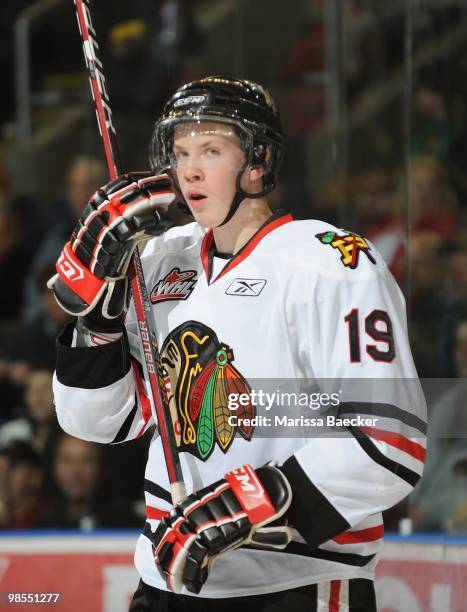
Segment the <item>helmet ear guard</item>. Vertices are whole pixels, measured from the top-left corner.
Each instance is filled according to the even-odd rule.
[[[156,124],[150,146],[150,163],[154,173],[167,172],[171,178],[177,192],[183,199],[176,175],[173,152],[175,126],[183,122],[196,123],[203,121],[231,124],[240,137],[240,145],[245,154],[245,162],[239,170],[236,181],[236,192],[228,214],[221,225],[229,221],[245,198],[259,198],[264,196],[275,188],[282,160],[283,148],[283,133],[280,118],[270,94],[261,86],[249,81],[217,77],[209,77],[186,84],[178,89],[166,105],[162,115]],[[256,193],[246,193],[241,186],[242,178],[248,167],[261,167],[263,171],[263,189]]]

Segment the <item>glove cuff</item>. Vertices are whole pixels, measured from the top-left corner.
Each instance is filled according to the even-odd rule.
[[[292,495],[290,486],[285,476],[274,465],[267,465],[260,468],[256,471],[249,465],[245,465],[228,473],[225,477],[237,499],[253,525],[258,526],[269,523],[281,517],[287,510],[291,503]]]

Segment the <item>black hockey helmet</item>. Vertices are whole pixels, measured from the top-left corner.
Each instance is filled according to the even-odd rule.
[[[231,124],[236,128],[245,157],[245,161],[238,174],[236,182],[236,193],[228,214],[221,225],[230,220],[244,198],[260,198],[275,188],[283,154],[283,132],[280,117],[270,93],[263,87],[251,81],[214,76],[194,81],[180,87],[167,103],[160,118],[156,123],[150,146],[150,164],[154,173],[168,172],[177,188],[173,150],[175,126],[182,122],[194,122],[211,121]],[[248,166],[263,166],[263,190],[257,193],[245,193],[240,186],[242,175]]]

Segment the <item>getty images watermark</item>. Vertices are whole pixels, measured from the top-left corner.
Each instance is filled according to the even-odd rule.
[[[248,393],[229,393],[228,398],[228,408],[232,413],[228,418],[229,425],[234,426],[275,427],[363,427],[375,427],[378,419],[374,417],[357,415],[342,417],[335,414],[322,414],[311,416],[304,414],[294,415],[281,413],[270,416],[258,414],[253,417],[244,417],[244,409],[251,406],[269,411],[274,408],[281,408],[310,409],[314,411],[332,411],[336,412],[341,404],[341,390],[333,393],[316,392],[312,393],[304,393],[276,391],[271,393],[260,390],[252,390]],[[236,414],[237,409],[242,415]]]

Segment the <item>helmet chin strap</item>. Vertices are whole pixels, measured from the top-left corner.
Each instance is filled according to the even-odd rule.
[[[246,193],[241,187],[241,180],[246,169],[248,168],[249,164],[246,162],[241,168],[237,176],[236,183],[236,192],[228,212],[222,223],[215,227],[220,228],[230,221],[238,209],[243,200],[247,198],[250,199],[256,199],[262,197],[267,194],[271,190],[266,188],[259,192],[254,194]]]

